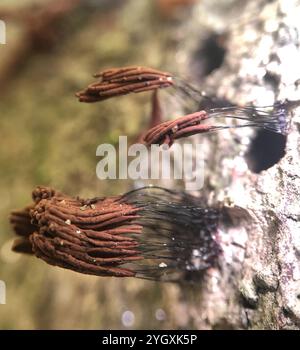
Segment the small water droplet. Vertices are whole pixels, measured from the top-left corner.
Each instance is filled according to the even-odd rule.
[[[166,316],[166,314],[164,310],[162,309],[157,309],[155,312],[155,317],[158,321],[162,321],[165,320]]]
[[[129,327],[133,326],[133,325],[135,321],[135,316],[133,312],[128,310],[126,310],[122,315],[121,319],[122,323],[125,327]]]

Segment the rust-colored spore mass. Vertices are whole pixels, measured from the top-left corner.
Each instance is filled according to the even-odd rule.
[[[136,248],[138,243],[132,238],[124,236],[124,233],[141,233],[141,226],[131,224],[132,220],[138,217],[137,213],[139,209],[121,202],[119,197],[103,198],[87,201],[70,197],[45,188],[38,188],[32,193],[36,204],[30,212],[33,224],[39,229],[31,234],[30,239],[35,255],[41,258],[50,264],[68,268],[80,272],[105,276],[133,276],[134,272],[124,268],[119,268],[118,265],[131,261],[137,260],[142,258]]]
[[[149,146],[152,144],[166,144],[170,147],[172,145],[174,140],[180,138],[185,137],[199,133],[206,132],[210,131],[213,126],[206,124],[200,124],[202,120],[208,119],[208,114],[204,111],[200,111],[178,118],[174,120],[164,122],[154,127],[147,132],[143,140],[146,145]]]
[[[23,210],[13,211],[10,216],[10,222],[14,230],[20,237],[14,241],[13,247],[13,251],[20,253],[33,254],[32,247],[29,241],[29,236],[38,228],[31,221],[30,211],[35,206],[31,205],[24,208]]]
[[[152,90],[156,90],[160,88],[165,88],[173,85],[173,79],[170,73],[161,71],[146,67],[134,66],[128,66],[130,67],[112,68],[93,75],[97,78],[101,79],[91,84],[85,89],[77,93],[76,94],[80,102],[96,102],[105,100],[114,97],[131,93],[137,93]]]
[[[19,237],[15,242],[12,249],[16,252],[33,254],[50,264],[83,273],[101,276],[136,277],[159,280],[164,278],[170,280],[178,279],[178,275],[193,270],[193,251],[197,248],[201,253],[198,258],[197,270],[203,270],[214,264],[219,252],[219,248],[212,236],[216,229],[218,213],[215,209],[202,209],[196,205],[195,198],[186,194],[152,187],[130,192],[122,196],[87,199],[73,198],[49,188],[43,187],[37,187],[33,192],[34,203],[23,210],[12,212],[10,221]],[[182,214],[182,218],[178,218],[178,211]]]
[[[276,133],[280,133],[284,135],[287,133],[287,125],[286,118],[288,110],[299,104],[299,101],[286,101],[276,103],[272,106],[260,107],[250,106],[240,107],[236,106],[217,108],[211,109],[207,111],[200,111],[180,117],[174,120],[163,122],[153,127],[144,134],[143,141],[148,147],[154,144],[166,144],[169,146],[173,145],[174,140],[198,134],[227,129],[234,129],[246,127],[262,128]],[[224,120],[223,124],[217,123],[203,123],[214,118]],[[227,124],[228,120],[232,122]]]

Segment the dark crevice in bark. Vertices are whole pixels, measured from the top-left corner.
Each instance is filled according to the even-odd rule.
[[[221,67],[222,63],[223,64],[226,53],[225,43],[226,35],[224,34],[211,33],[204,41],[201,41],[201,44],[194,54],[194,59],[198,66],[197,70],[198,74],[198,79],[202,79],[210,74],[215,70]]]
[[[268,130],[262,129],[263,130],[258,130],[250,145],[248,152],[246,154],[246,159],[248,166],[251,171],[255,173],[259,173],[264,170],[268,169],[280,161],[281,158],[284,157],[287,138],[285,135],[274,133]]]

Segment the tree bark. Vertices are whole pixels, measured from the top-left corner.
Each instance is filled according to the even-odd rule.
[[[219,201],[241,208],[232,219],[232,225],[220,227],[218,238],[223,251],[218,268],[210,269],[199,289],[197,303],[190,301],[190,289],[186,286],[181,288],[181,300],[196,327],[202,329],[230,328],[237,329],[299,329],[300,323],[300,221],[299,195],[300,191],[299,160],[300,155],[299,136],[299,108],[288,115],[290,125],[287,140],[283,137],[265,134],[260,135],[261,143],[256,147],[253,143],[259,136],[246,128],[235,131],[221,131],[209,137],[197,136],[196,140],[202,142],[205,147],[206,171],[206,184],[203,193],[210,196],[214,202]],[[219,1],[203,0],[195,7],[186,24],[180,30],[182,39],[179,44],[178,55],[182,61],[180,75],[198,77],[196,83],[203,89],[238,104],[252,103],[259,106],[272,105],[274,101],[284,99],[295,100],[300,99],[297,81],[300,77],[299,21],[300,15],[300,1]],[[219,50],[205,51],[208,36],[219,39],[213,43],[226,49],[224,59],[220,58],[212,72],[206,66]],[[281,159],[272,159],[276,150],[285,153]],[[269,169],[260,171],[263,165]],[[270,152],[264,153],[269,146]]]

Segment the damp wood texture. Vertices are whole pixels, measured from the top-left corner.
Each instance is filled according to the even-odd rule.
[[[251,219],[248,223],[241,224],[239,228],[220,233],[221,246],[224,252],[221,268],[216,267],[213,272],[206,276],[206,283],[199,288],[198,304],[191,302],[183,291],[179,298],[189,310],[189,320],[199,329],[300,329],[300,304],[299,293],[300,287],[299,234],[300,226],[299,195],[300,191],[299,168],[300,161],[299,144],[299,108],[287,113],[288,131],[286,135],[260,130],[255,131],[248,128],[218,132],[204,138],[202,134],[193,136],[194,142],[202,142],[206,164],[206,184],[213,190],[207,189],[208,195],[224,199],[246,210]],[[190,76],[193,84],[205,91],[211,91],[217,96],[234,104],[245,105],[252,103],[256,106],[272,105],[279,100],[299,100],[299,90],[297,82],[300,77],[298,62],[300,58],[299,43],[300,26],[296,19],[300,14],[300,1],[269,1],[245,2],[241,8],[234,3],[229,7],[224,3],[203,1],[196,6],[188,27],[181,27],[187,41],[178,43],[180,56],[185,63],[180,70],[180,76]],[[225,54],[222,63],[208,75],[197,80],[199,64],[204,58],[197,56],[209,34],[201,31],[207,26],[211,32],[220,33],[220,27],[226,35]],[[214,23],[206,21],[212,14],[215,19]],[[184,108],[181,115],[188,114]],[[226,19],[222,11],[227,13]],[[198,37],[193,33],[200,33]]]

